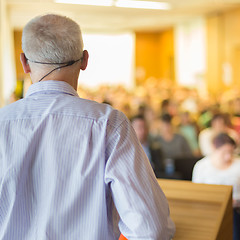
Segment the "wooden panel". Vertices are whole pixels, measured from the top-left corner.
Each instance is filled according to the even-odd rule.
[[[135,63],[136,61],[136,68],[137,72],[141,72],[143,73],[140,77],[137,73],[136,79],[136,83],[139,85],[143,83],[147,79],[145,78],[154,77],[158,77],[158,66],[157,62],[158,62],[157,58],[158,52],[157,50],[158,46],[158,33],[136,33],[136,43],[135,48],[136,58]]]
[[[210,16],[207,17],[207,84],[209,92],[214,95],[221,94],[225,90],[233,88],[239,88],[240,86],[239,54],[240,44],[240,27],[239,23],[240,19],[240,8],[235,8],[234,10],[230,10],[223,13]],[[229,82],[224,82],[223,76],[224,74],[223,68],[223,64],[228,64],[230,71]]]
[[[231,87],[239,87],[240,85],[239,70],[239,59],[240,39],[240,27],[239,23],[240,19],[240,8],[237,8],[237,9],[227,12],[224,15],[224,26],[223,24],[224,30],[224,34],[225,44],[224,49],[223,47],[225,57],[224,61],[230,63],[232,67],[232,80]]]
[[[174,240],[213,240],[232,239],[232,187],[230,186],[217,185],[197,184],[187,181],[166,180],[160,179],[158,181],[166,196],[169,202],[171,216],[176,226],[176,232]]]
[[[137,72],[136,77],[136,81],[137,85],[143,84],[147,78],[152,77],[159,79],[175,80],[174,79],[174,41],[173,28],[164,31],[151,33],[147,32],[136,32],[136,46],[135,50],[136,56],[136,68]],[[143,76],[139,76],[138,73],[139,70],[145,74]]]
[[[174,33],[173,28],[170,29],[159,33],[158,44],[158,70],[159,68],[158,77],[161,79],[165,79],[173,81],[175,79],[174,62]]]
[[[15,56],[16,72],[16,76],[18,80],[23,80],[26,75],[23,70],[20,60],[20,53],[22,53],[23,52],[21,47],[21,43],[22,31],[14,31],[14,40]]]
[[[224,88],[225,87],[222,80],[222,74],[223,56],[224,52],[223,31],[223,15],[213,15],[215,16],[208,17],[207,22],[207,87],[210,93],[211,93],[215,95],[219,94]]]

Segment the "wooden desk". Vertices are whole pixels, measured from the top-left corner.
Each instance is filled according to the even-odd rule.
[[[199,184],[193,183],[189,181],[171,180],[157,179],[168,200],[170,208],[171,217],[175,223],[176,227],[176,233],[173,240],[232,240],[232,187],[230,186],[217,185]]]

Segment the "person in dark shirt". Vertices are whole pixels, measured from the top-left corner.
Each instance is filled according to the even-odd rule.
[[[166,159],[170,158],[172,159],[188,157],[192,157],[193,155],[192,151],[186,139],[182,135],[175,132],[172,123],[172,117],[168,114],[163,114],[160,118],[160,135],[155,138],[159,142],[164,155],[165,160]]]
[[[137,115],[133,117],[132,116],[131,121],[132,125],[141,144],[144,150],[144,151],[148,158],[150,162],[156,176],[158,177],[159,173],[163,171],[164,168],[163,163],[163,153],[159,144],[155,141],[153,139],[149,134],[149,129],[146,120],[143,115]]]

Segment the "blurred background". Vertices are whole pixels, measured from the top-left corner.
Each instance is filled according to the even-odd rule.
[[[21,35],[23,26],[33,17],[41,14],[56,13],[68,16],[78,22],[82,29],[85,45],[90,54],[88,70],[81,75],[80,85],[91,89],[95,89],[102,85],[112,86],[121,85],[129,90],[139,87],[144,87],[146,83],[157,84],[166,84],[182,86],[194,89],[204,98],[210,96],[216,98],[222,96],[224,92],[231,90],[237,90],[240,83],[240,70],[239,66],[240,56],[240,0],[168,0],[164,1],[154,0],[161,5],[152,6],[159,9],[148,9],[148,5],[132,6],[131,1],[125,0],[69,0],[64,1],[58,0],[1,0],[0,8],[1,12],[0,38],[1,42],[0,61],[0,82],[1,86],[0,95],[1,106],[7,104],[12,93],[17,86],[17,97],[21,97],[24,92],[21,88],[21,81],[28,81],[28,76],[23,73],[19,59],[19,55],[21,51]],[[147,0],[140,3],[152,3]]]
[[[197,124],[197,136],[200,131],[209,126],[212,116],[220,112],[226,114],[228,126],[240,133],[240,4],[240,0],[174,0],[158,1],[142,0],[138,1],[132,0],[64,0],[0,0],[0,107],[4,106],[23,97],[31,83],[28,75],[24,74],[20,61],[22,29],[29,20],[38,15],[49,13],[55,13],[68,16],[79,23],[83,32],[84,48],[88,50],[90,56],[88,69],[80,74],[78,93],[81,97],[90,99],[100,102],[105,102],[122,111],[129,117],[138,114],[144,114],[150,125],[150,134],[159,134],[158,117],[166,110],[173,118],[173,125],[178,127],[185,121]],[[183,118],[183,113],[187,113],[187,120]]]

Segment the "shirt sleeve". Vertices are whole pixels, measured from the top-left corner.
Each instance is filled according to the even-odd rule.
[[[203,178],[203,172],[201,168],[201,164],[202,160],[199,160],[195,165],[193,169],[192,178],[192,182],[199,183],[204,183]]]
[[[106,158],[107,158],[105,173],[105,181],[110,187],[114,203],[120,217],[119,224],[119,228],[122,234],[129,240],[139,239],[158,240],[168,240],[172,238],[175,231],[175,227],[169,215],[169,208],[167,200],[158,183],[151,166],[139,142],[131,125],[126,118],[119,127],[111,132],[108,137],[107,142]]]

